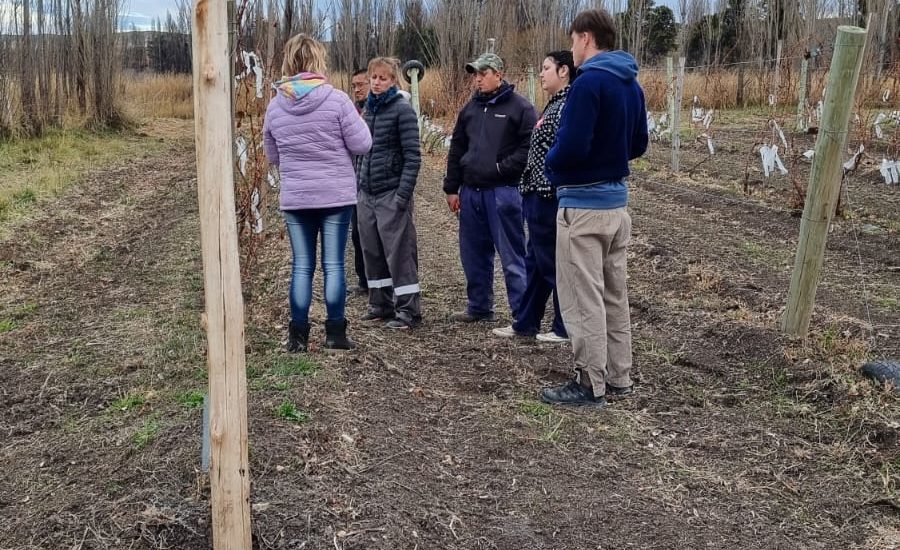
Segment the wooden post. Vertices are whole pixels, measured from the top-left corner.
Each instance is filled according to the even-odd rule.
[[[809,58],[803,57],[801,64],[797,118],[797,125],[796,127],[798,132],[806,133],[808,129],[807,106],[808,69],[809,63]]]
[[[774,100],[772,104],[773,109],[778,103],[780,83],[780,74],[781,62],[783,47],[783,40],[779,39],[777,43],[776,57],[773,83],[772,96]]]
[[[685,57],[679,57],[679,67],[675,85],[674,102],[672,114],[672,156],[671,167],[673,173],[678,172],[680,168],[680,117],[684,79],[685,64],[686,60]]]
[[[409,70],[411,105],[416,113],[420,135],[422,131],[422,119],[420,105],[419,76],[420,72],[418,67],[411,67]]]
[[[533,66],[529,66],[527,70],[529,101],[534,105],[536,100],[535,77],[535,72]]]
[[[840,190],[842,177],[842,158],[846,145],[848,127],[862,63],[867,31],[857,27],[839,26],[830,73],[824,111],[817,139],[804,211],[801,223],[798,248],[790,285],[787,305],[782,322],[782,330],[789,335],[805,336],[808,331],[810,319],[823,261],[828,231]]]
[[[667,83],[667,102],[668,122],[671,128],[674,120],[675,102],[675,80],[673,60],[672,56],[667,56],[666,59]]]
[[[233,155],[229,34],[226,3],[222,0],[195,0],[193,12],[193,59],[195,132],[201,241],[204,277],[208,350],[211,448],[211,469],[210,473],[213,540],[215,550],[249,550],[251,546],[247,420],[247,399],[244,348],[244,318],[240,276],[234,190]]]

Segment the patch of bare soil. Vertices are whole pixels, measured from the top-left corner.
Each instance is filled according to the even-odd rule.
[[[474,549],[694,548],[895,548],[900,537],[897,503],[900,478],[897,396],[860,378],[854,369],[865,356],[897,355],[896,333],[869,325],[856,277],[843,276],[862,257],[870,290],[897,284],[896,273],[886,268],[899,252],[895,235],[867,235],[836,226],[811,337],[805,343],[786,340],[778,331],[799,220],[762,199],[753,206],[725,189],[638,175],[633,180],[634,243],[629,254],[638,392],[598,412],[547,408],[536,399],[539,388],[566,378],[572,358],[568,347],[492,338],[489,325],[459,326],[445,319],[465,304],[464,281],[458,258],[455,218],[447,211],[440,188],[441,157],[429,158],[418,189],[417,212],[425,325],[406,334],[353,322],[350,331],[360,349],[342,356],[282,353],[288,315],[289,251],[276,214],[246,290],[246,305],[254,545],[258,548],[360,549],[431,548]],[[205,548],[210,542],[208,480],[199,471],[200,417],[196,399],[205,386],[204,339],[199,325],[202,291],[190,127],[168,133],[166,154],[113,167],[47,208],[45,214],[0,245],[4,286],[0,314],[13,327],[0,335],[0,449],[0,548]],[[315,344],[324,338],[320,289],[313,315]],[[881,325],[899,324],[897,309],[871,307]],[[354,294],[347,301],[351,320],[363,314],[366,300]],[[498,312],[508,316],[498,277]]]

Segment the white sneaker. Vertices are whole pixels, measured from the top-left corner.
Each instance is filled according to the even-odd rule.
[[[552,331],[549,332],[537,334],[536,339],[539,341],[553,343],[565,343],[570,341],[568,337],[563,337],[556,334]]]
[[[511,325],[503,327],[500,327],[492,329],[492,333],[496,336],[504,338],[512,338],[517,336],[517,334]]]

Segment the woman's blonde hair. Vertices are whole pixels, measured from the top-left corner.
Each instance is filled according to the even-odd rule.
[[[304,72],[310,72],[324,75],[327,70],[327,51],[322,43],[305,34],[298,34],[289,39],[285,44],[282,70],[283,76],[292,76]]]
[[[399,59],[391,57],[377,57],[369,61],[367,69],[367,73],[371,76],[373,70],[377,67],[387,67],[394,80],[399,83],[400,78],[400,63]]]

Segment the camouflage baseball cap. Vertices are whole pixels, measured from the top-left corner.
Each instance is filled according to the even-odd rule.
[[[502,59],[497,55],[493,53],[483,53],[473,61],[467,64],[465,68],[468,73],[473,73],[486,70],[487,69],[492,69],[497,72],[502,72],[504,69],[504,65]]]

